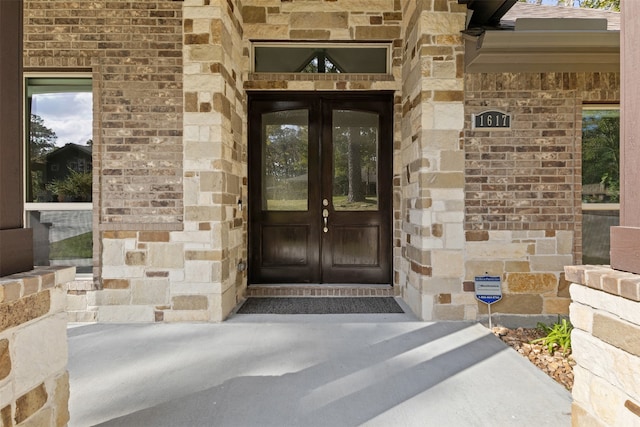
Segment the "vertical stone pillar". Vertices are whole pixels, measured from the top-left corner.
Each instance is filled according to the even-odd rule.
[[[466,311],[462,284],[464,273],[464,153],[461,142],[464,120],[463,42],[459,32],[464,28],[466,7],[453,1],[408,2],[403,12],[407,24],[404,30],[405,48],[403,62],[402,176],[403,196],[403,255],[400,285],[402,295],[414,312],[423,319],[461,320],[467,318],[475,318],[475,311]]]
[[[23,194],[22,175],[23,171],[22,140],[22,32],[23,0],[2,0],[0,4],[0,201],[0,277],[19,272],[31,270],[33,265],[32,230],[23,228]]]
[[[184,140],[185,229],[207,240],[198,240],[193,249],[206,248],[207,254],[200,254],[188,247],[185,259],[185,269],[188,275],[198,267],[211,281],[209,303],[211,321],[222,321],[237,304],[246,284],[246,275],[237,267],[246,261],[245,227],[242,198],[246,193],[246,141],[243,135],[244,98],[241,75],[242,47],[242,24],[239,10],[223,0],[186,0],[183,7],[184,23]]]
[[[640,57],[638,53],[640,46],[640,28],[636,25],[636,21],[640,16],[640,2],[632,1],[623,1],[622,5],[623,9],[621,16],[621,126],[620,151],[621,159],[620,175],[621,189],[620,226],[611,228],[611,264],[612,268],[640,274],[640,194],[636,188],[640,183],[640,122],[636,119],[640,114],[640,87],[637,82],[640,77]]]

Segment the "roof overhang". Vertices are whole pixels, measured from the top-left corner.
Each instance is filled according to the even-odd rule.
[[[620,40],[618,31],[556,31],[524,30],[518,31],[488,30],[477,36],[465,34],[465,55],[466,71],[470,73],[497,72],[620,72]]]
[[[461,4],[466,4],[468,10],[466,28],[463,34],[465,41],[465,70],[469,73],[498,72],[620,72],[620,42],[619,31],[607,30],[607,19],[602,19],[602,13],[596,16],[594,11],[588,18],[566,17],[568,8],[562,10],[565,16],[555,17],[519,17],[513,22],[500,20],[516,4],[517,0],[457,0]]]

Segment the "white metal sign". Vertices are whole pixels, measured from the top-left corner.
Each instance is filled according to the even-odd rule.
[[[501,284],[501,280],[500,276],[475,276],[475,293],[477,299],[487,304],[492,304],[498,301],[502,298]]]
[[[492,304],[498,301],[502,298],[501,284],[501,280],[500,276],[494,276],[486,275],[484,276],[476,276],[474,281],[476,298],[480,301],[487,304],[489,321],[489,328],[492,329],[491,304]]]

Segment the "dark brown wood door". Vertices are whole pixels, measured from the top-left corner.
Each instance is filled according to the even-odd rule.
[[[249,175],[250,211],[249,240],[249,283],[372,283],[389,284],[391,277],[391,233],[392,100],[391,95],[305,94],[253,94],[249,102]]]

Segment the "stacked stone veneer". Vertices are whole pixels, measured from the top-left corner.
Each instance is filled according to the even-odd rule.
[[[69,419],[68,405],[69,385],[67,370],[67,348],[65,304],[65,283],[74,279],[76,269],[51,267],[0,278],[0,424],[5,427],[18,426],[65,426]]]
[[[241,12],[238,1],[216,1],[186,0],[183,5],[185,113],[184,118],[185,236],[190,241],[177,251],[183,251],[179,258],[184,259],[185,293],[172,301],[173,310],[202,309],[204,304],[209,304],[210,320],[223,320],[243,297],[246,286],[246,274],[240,266],[245,265],[247,253],[246,247],[247,231],[246,221],[247,189],[246,102],[242,84],[243,33]],[[177,318],[165,316],[164,320],[173,320]]]
[[[571,321],[574,327],[572,334],[572,353],[577,364],[574,368],[575,381],[573,388],[572,425],[577,426],[589,425],[616,426],[634,426],[640,424],[640,339],[640,276],[611,269],[606,266],[572,266],[565,268],[567,278],[571,283]]]
[[[567,283],[564,278],[562,267],[581,260],[581,147],[582,105],[586,103],[619,103],[620,76],[616,73],[503,73],[499,74],[470,74],[465,77],[465,161],[464,221],[466,245],[464,290],[473,291],[473,277],[487,273],[502,276],[504,299],[492,306],[492,312],[500,313],[505,323],[528,323],[534,325],[536,321],[567,314],[570,301]],[[498,110],[511,115],[511,130],[472,129],[471,116],[486,110]],[[480,317],[487,312],[485,304],[478,304]]]
[[[396,184],[402,189],[397,202],[401,208],[396,221],[396,283],[399,292],[415,313],[424,319],[457,319],[470,318],[466,307],[474,302],[461,292],[464,273],[464,154],[462,142],[462,133],[464,126],[464,51],[460,32],[464,27],[467,7],[454,1],[414,2],[403,2],[404,27],[402,82],[402,117],[398,124],[401,128],[401,152],[394,168]]]

